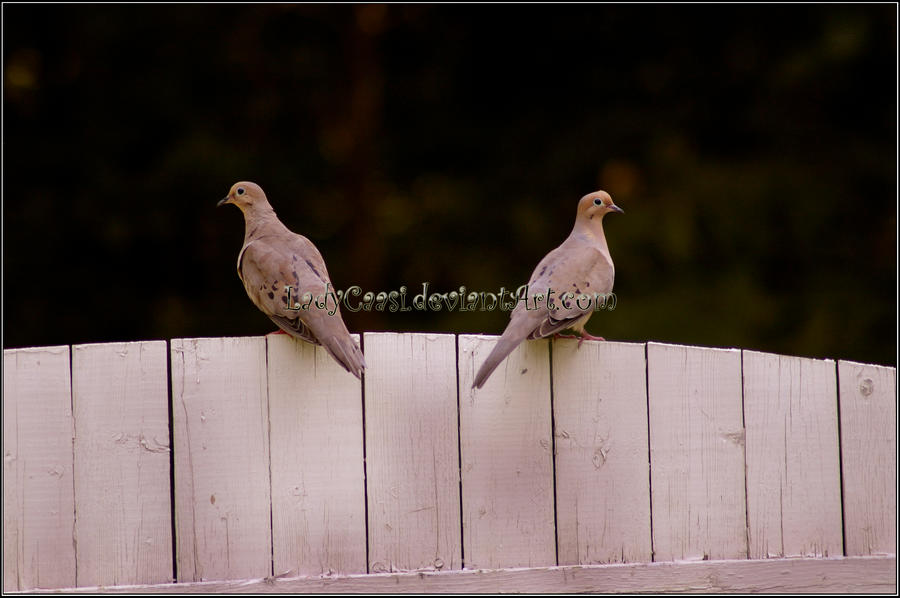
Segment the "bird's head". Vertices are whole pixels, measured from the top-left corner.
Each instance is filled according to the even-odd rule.
[[[260,204],[269,205],[264,192],[259,186],[251,182],[238,182],[232,186],[227,196],[222,199],[218,202],[217,207],[230,203],[235,205],[243,211]]]
[[[592,220],[602,218],[606,213],[613,212],[624,213],[624,210],[615,205],[610,195],[604,191],[600,190],[583,196],[579,202],[577,216],[579,219]]]

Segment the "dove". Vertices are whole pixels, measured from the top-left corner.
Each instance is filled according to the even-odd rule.
[[[543,338],[570,328],[580,334],[581,339],[604,340],[587,333],[583,328],[593,312],[595,302],[580,301],[580,307],[576,299],[583,293],[593,298],[595,293],[603,295],[610,293],[613,287],[614,270],[603,228],[603,217],[610,212],[625,213],[613,201],[609,194],[601,190],[586,195],[579,200],[574,227],[566,240],[542,259],[531,276],[528,285],[528,300],[519,302],[510,314],[510,321],[500,338],[477,372],[472,388],[481,388],[500,363],[524,340]],[[544,296],[543,301],[535,300],[538,293]],[[564,298],[565,292],[574,294]]]
[[[253,303],[285,333],[323,347],[342,366],[359,379],[365,366],[364,356],[343,322],[322,255],[310,240],[289,230],[277,217],[262,188],[251,182],[238,182],[232,186],[227,196],[218,202],[217,207],[232,203],[242,211],[245,221],[245,237],[237,262],[238,275]]]

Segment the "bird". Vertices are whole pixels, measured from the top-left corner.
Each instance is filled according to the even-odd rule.
[[[245,237],[237,262],[237,272],[251,301],[285,333],[316,345],[320,345],[345,369],[360,379],[366,366],[364,356],[355,340],[351,336],[340,314],[337,296],[334,291],[321,253],[309,239],[290,230],[278,219],[262,188],[253,182],[242,181],[234,184],[227,195],[218,202],[217,207],[232,203],[242,211],[245,221]]]
[[[581,336],[580,345],[583,340],[605,340],[587,333],[584,328],[592,314],[595,302],[575,301],[582,293],[593,298],[611,293],[614,279],[614,266],[603,229],[603,217],[611,212],[624,213],[614,202],[607,192],[600,190],[585,195],[579,200],[574,227],[563,243],[544,257],[534,270],[527,285],[528,299],[521,302],[521,296],[510,316],[510,321],[503,333],[479,369],[472,385],[472,389],[480,389],[500,363],[524,340],[542,338],[552,335],[563,336],[559,332],[570,328]],[[563,299],[563,293],[571,293],[575,296]],[[544,294],[543,300],[537,300],[536,293]]]

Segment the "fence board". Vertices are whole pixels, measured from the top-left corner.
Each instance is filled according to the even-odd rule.
[[[527,341],[512,354],[480,391],[469,390],[475,372],[497,337],[408,334],[378,333],[365,335],[369,365],[364,388],[321,350],[285,337],[229,339],[175,339],[171,346],[172,413],[174,417],[176,560],[180,580],[220,580],[211,584],[127,585],[169,580],[172,570],[165,342],[152,342],[4,350],[4,592],[119,583],[118,591],[383,591],[508,591],[516,588],[567,591],[793,591],[896,591],[896,369],[850,362],[834,362],[743,351],[719,350],[648,343],[646,364],[641,345],[562,341],[548,341]],[[650,558],[658,559],[765,559],[696,564],[592,565]],[[833,559],[841,553],[841,505],[846,559]],[[306,579],[260,579],[273,573]],[[384,575],[344,576],[369,569]]]
[[[482,570],[440,571],[327,577],[270,579],[109,588],[101,590],[116,593],[165,593],[202,594],[225,593],[282,594],[317,593],[346,594],[456,594],[461,595],[515,593],[533,594],[642,593],[708,593],[859,594],[896,593],[896,557],[812,558],[653,563]],[[59,591],[85,594],[96,592],[96,587]]]
[[[271,575],[270,484],[268,446],[268,424],[265,337],[236,338],[174,339],[171,346],[175,462],[176,542],[177,575],[180,580],[230,579]]]
[[[76,586],[76,570],[74,537],[73,426],[71,407],[70,354],[68,346],[4,350],[3,395],[4,511],[4,590]]]
[[[842,544],[836,379],[834,361],[783,356],[743,350],[744,410],[746,433],[746,466],[748,527],[750,558],[805,556],[834,556],[843,554]]]
[[[276,575],[290,570],[292,575],[306,575],[362,573],[367,572],[362,401],[360,382],[336,363],[323,348],[282,335],[267,336],[267,350],[272,490],[273,564]]]
[[[460,432],[464,552],[466,568],[485,568],[556,565],[550,383],[549,340],[525,341],[500,365],[481,390],[471,390],[475,371],[496,343],[497,337],[459,335]]]
[[[840,390],[841,440],[843,467],[844,528],[846,537],[846,555],[896,554],[896,459],[897,455],[896,438],[896,369],[841,360],[838,366]]]
[[[456,346],[454,335],[420,334],[366,333],[364,339],[368,367],[365,378],[366,457],[368,492],[370,571],[377,572],[417,569],[459,569],[462,565],[460,527]]]
[[[72,400],[75,419],[75,494],[77,501],[75,526],[78,585],[113,585],[168,582],[173,580],[171,517],[167,351],[165,341],[147,342],[77,345],[72,348]]]
[[[649,469],[645,356],[645,344],[585,342],[579,349],[577,340],[562,340],[553,342],[553,400],[555,420],[557,525],[559,565],[651,561]]]
[[[741,399],[741,368],[740,351],[648,343],[648,380],[651,486],[651,502],[654,560],[731,559],[747,557],[744,475],[744,441]]]

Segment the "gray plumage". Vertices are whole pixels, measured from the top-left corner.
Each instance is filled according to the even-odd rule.
[[[277,217],[261,188],[252,182],[240,182],[231,187],[230,193],[217,204],[232,203],[242,210],[245,220],[245,238],[237,262],[238,274],[250,299],[265,314],[283,331],[297,338],[322,346],[345,369],[360,378],[365,365],[364,356],[342,320],[334,288],[331,284],[322,256],[310,240],[289,230]],[[317,307],[315,298],[326,298]],[[307,305],[307,309],[297,309],[298,305]]]
[[[524,340],[543,338],[567,329],[575,330],[585,339],[600,339],[587,333],[583,328],[593,313],[594,303],[580,307],[574,298],[568,299],[568,308],[563,305],[561,298],[563,293],[570,292],[577,296],[583,293],[592,297],[596,294],[606,295],[612,291],[614,279],[614,265],[610,255],[602,225],[603,217],[610,212],[623,212],[605,191],[598,191],[585,196],[579,201],[574,228],[566,240],[541,260],[528,281],[529,298],[538,293],[545,294],[545,300],[535,305],[531,298],[527,303],[519,302],[512,312],[507,327],[486,359],[481,365],[474,379],[473,388],[481,388],[500,363]],[[549,289],[553,289],[553,303],[557,309],[550,309],[546,299]]]

